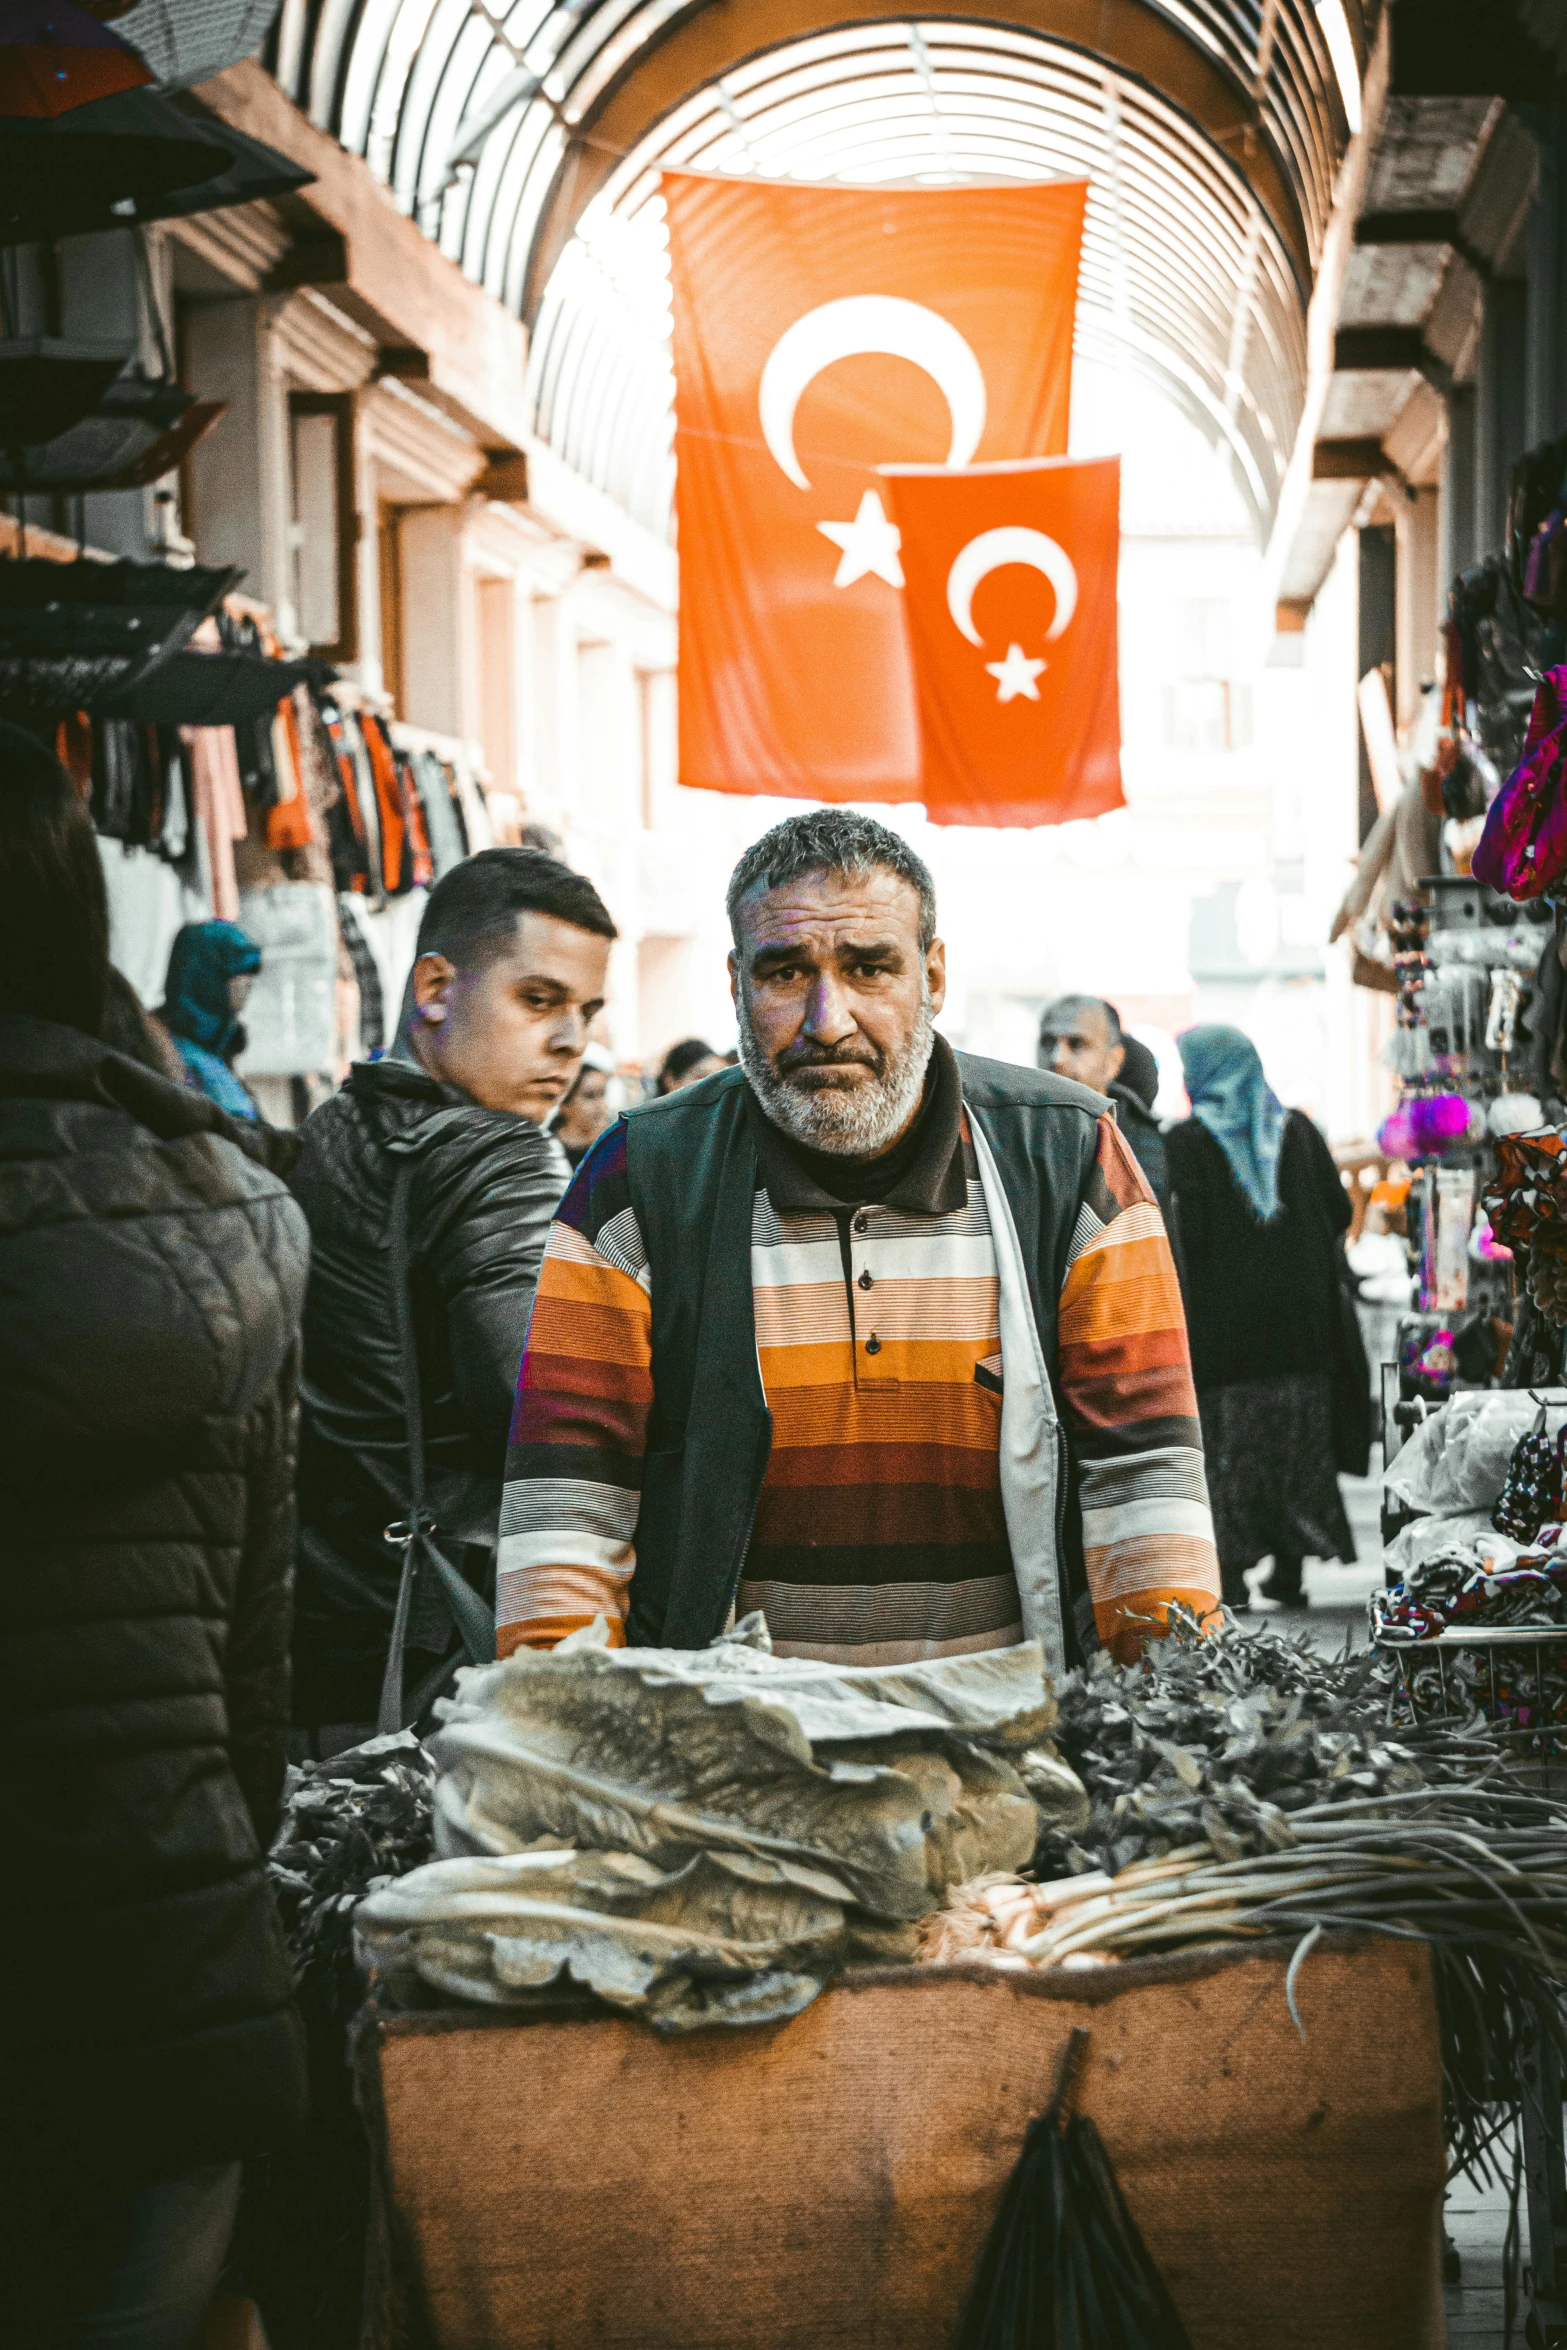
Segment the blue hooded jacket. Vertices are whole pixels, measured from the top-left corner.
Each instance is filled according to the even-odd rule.
[[[184,1062],[189,1089],[204,1094],[229,1115],[250,1120],[259,1118],[258,1106],[230,1064],[244,1042],[244,1027],[229,1001],[229,981],[260,971],[261,951],[247,933],[229,921],[216,919],[184,926],[173,941],[160,1016]]]

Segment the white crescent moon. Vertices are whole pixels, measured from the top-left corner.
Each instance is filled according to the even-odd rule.
[[[759,388],[759,415],[765,442],[783,472],[802,490],[811,486],[795,452],[793,437],[795,410],[804,390],[825,367],[842,358],[867,352],[908,359],[928,374],[944,394],[951,418],[950,466],[968,464],[984,431],[987,403],[984,376],[972,348],[950,322],[925,306],[900,297],[865,295],[836,299],[807,312],[782,334],[764,365]]]
[[[961,550],[950,568],[947,585],[947,601],[953,621],[968,640],[977,647],[984,642],[972,618],[972,600],[978,584],[993,571],[1009,564],[1025,564],[1045,575],[1055,591],[1056,609],[1045,641],[1058,640],[1072,620],[1078,596],[1077,574],[1065,550],[1044,532],[1021,526],[1003,526],[981,533]]]

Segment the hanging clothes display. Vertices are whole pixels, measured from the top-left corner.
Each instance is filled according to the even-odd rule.
[[[155,932],[160,970],[170,916],[231,922],[242,915],[264,949],[254,1002],[252,1055],[258,1082],[300,1076],[337,1079],[351,1055],[385,1050],[396,1015],[389,995],[412,948],[420,893],[494,838],[484,794],[455,746],[409,745],[398,722],[361,706],[352,683],[337,693],[327,664],[290,659],[254,610],[223,606],[195,634],[178,673],[171,662],[137,700],[122,693],[117,707],[79,711],[55,723],[55,745],[106,842],[121,924]],[[264,665],[274,661],[281,693],[269,700]],[[128,937],[123,948],[140,970],[149,960]]]
[[[213,884],[214,913],[220,920],[238,920],[239,902],[233,845],[247,836],[248,824],[233,728],[207,727],[183,730],[192,760],[193,795],[196,817],[206,837]]]

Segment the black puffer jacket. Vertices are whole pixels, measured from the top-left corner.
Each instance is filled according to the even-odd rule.
[[[403,1384],[390,1271],[389,1228],[395,1145],[416,1155],[409,1219],[412,1285],[424,1415],[427,1497],[444,1554],[491,1597],[499,1499],[518,1369],[549,1222],[570,1175],[562,1152],[536,1123],[480,1107],[409,1063],[386,1059],[356,1066],[343,1090],[308,1119],[292,1187],[310,1222],[312,1266],[305,1322],[294,1699],[295,1721],[312,1726],[368,1723],[375,1718],[397,1592],[401,1557],[383,1539],[387,1524],[406,1515],[409,1495]],[[449,1619],[435,1589],[417,1593],[409,1630],[410,1682],[449,1646]]]
[[[308,1252],[304,1221],[282,1184],[239,1149],[214,1107],[69,1027],[0,1013],[0,1581],[4,1618],[0,1787],[11,1917],[0,1960],[6,2161],[120,2178],[166,2174],[276,2145],[303,2120],[303,2055],[283,1942],[262,1863],[280,1801],[286,1721],[296,1358]]]

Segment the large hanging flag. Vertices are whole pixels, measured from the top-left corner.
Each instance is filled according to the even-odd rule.
[[[1056,454],[1067,447],[1072,339],[1086,182],[871,191],[664,173],[674,293],[680,592],[680,780],[690,786],[850,801],[922,797],[913,689],[902,613],[904,566],[878,466],[893,459],[946,461]]]
[[[927,812],[937,822],[1026,826],[1093,817],[1124,804],[1120,770],[1117,595],[1119,536],[1119,459],[980,465],[962,470],[889,466],[883,475],[906,581],[904,603],[917,691]]]

